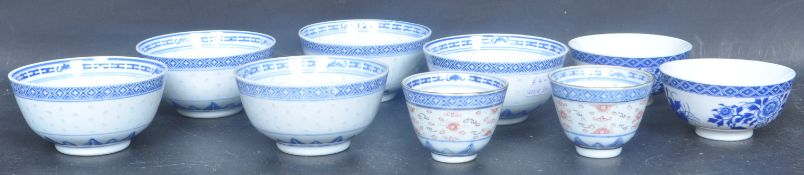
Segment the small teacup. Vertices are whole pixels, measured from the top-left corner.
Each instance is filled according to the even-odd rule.
[[[560,122],[566,136],[575,143],[578,154],[592,158],[609,158],[618,156],[621,152],[622,146],[635,135],[643,115],[655,79],[650,73],[635,69],[616,66],[590,65],[588,66],[575,66],[563,68],[550,73],[549,77],[551,81],[553,90],[553,99]]]
[[[269,57],[276,40],[271,36],[255,32],[224,30],[210,30],[206,31],[195,31],[167,34],[147,39],[137,44],[136,50],[147,58],[160,61],[166,64],[169,70],[166,76],[165,100],[175,108],[180,115],[195,118],[216,118],[228,116],[237,113],[243,109],[240,100],[233,72],[236,67],[243,64]]]
[[[451,163],[461,163],[474,160],[478,152],[486,146],[490,140],[500,114],[508,84],[505,80],[485,75],[465,72],[443,71],[445,72],[430,72],[411,75],[402,81],[403,90],[414,129],[421,143],[430,150],[433,159],[440,162]]]

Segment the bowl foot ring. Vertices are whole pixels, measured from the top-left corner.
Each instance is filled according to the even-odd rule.
[[[609,158],[616,157],[620,155],[622,151],[622,148],[608,149],[594,149],[584,148],[576,146],[576,150],[578,154],[585,157],[594,158]]]
[[[110,154],[115,153],[121,151],[125,149],[130,145],[130,141],[126,140],[115,144],[111,144],[102,146],[90,147],[74,147],[55,145],[56,150],[64,154],[78,156],[94,156]]]
[[[702,128],[698,127],[694,130],[698,136],[708,139],[722,141],[738,141],[745,140],[751,138],[753,134],[753,130],[749,129],[741,130],[721,130]]]
[[[470,155],[466,156],[446,156],[433,153],[431,153],[432,158],[437,161],[439,162],[448,163],[463,163],[471,161],[477,158],[477,154]]]
[[[333,154],[337,153],[342,152],[349,148],[350,144],[350,141],[346,141],[341,143],[331,145],[321,146],[293,146],[285,144],[278,143],[276,144],[279,150],[285,153],[293,155],[302,156],[320,156]]]

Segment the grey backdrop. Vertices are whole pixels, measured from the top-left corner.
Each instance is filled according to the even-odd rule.
[[[178,116],[169,106],[163,104],[151,126],[134,140],[130,148],[115,154],[96,157],[74,157],[60,154],[48,143],[36,136],[26,124],[8,88],[8,79],[3,75],[0,103],[0,174],[67,174],[90,173],[139,174],[151,173],[162,174],[418,174],[650,174],[804,174],[804,140],[801,78],[797,79],[795,87],[783,113],[774,123],[756,131],[752,139],[736,142],[711,141],[695,136],[693,129],[675,117],[663,99],[649,108],[637,136],[625,146],[622,156],[599,160],[580,157],[574,151],[573,144],[562,134],[553,106],[548,104],[533,112],[525,123],[498,128],[491,143],[474,162],[454,165],[438,163],[431,160],[428,153],[416,140],[401,98],[382,104],[380,113],[368,130],[354,139],[352,148],[343,153],[320,157],[298,157],[279,152],[271,141],[251,127],[244,113],[221,119],[190,119]],[[321,21],[354,18],[378,18],[402,20],[426,25],[433,29],[433,39],[452,35],[487,32],[537,35],[565,42],[574,37],[589,34],[613,32],[635,32],[661,34],[684,39],[694,44],[693,57],[723,57],[761,60],[790,66],[802,74],[804,42],[804,0],[727,0],[721,1],[679,0],[657,1],[635,0],[475,1],[360,1],[344,0],[322,1],[191,0],[181,1],[156,0],[124,1],[120,0],[66,1],[0,0],[0,72],[6,74],[9,70],[30,63],[59,58],[99,55],[116,55],[137,56],[133,46],[139,41],[155,35],[192,30],[219,29],[247,30],[269,34],[277,38],[274,57],[302,54],[296,30],[305,25]]]

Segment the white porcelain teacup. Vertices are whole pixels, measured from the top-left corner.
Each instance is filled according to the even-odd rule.
[[[434,160],[447,163],[461,163],[474,160],[477,156],[478,152],[488,144],[494,131],[501,112],[501,107],[505,97],[508,84],[505,80],[487,75],[465,72],[440,71],[442,72],[429,72],[412,75],[402,81],[403,90],[412,124],[415,132],[422,144],[430,151]]]
[[[598,158],[605,158],[616,157],[621,153],[623,145],[634,137],[641,121],[654,81],[653,75],[645,71],[617,66],[594,65],[586,66],[573,66],[560,69],[551,73],[550,78],[553,88],[553,99],[560,122],[565,134],[576,146],[577,153],[585,157]]]

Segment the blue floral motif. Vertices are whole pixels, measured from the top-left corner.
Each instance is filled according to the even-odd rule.
[[[697,120],[697,118],[689,111],[689,107],[688,104],[687,104],[675,99],[675,98],[668,94],[667,96],[668,102],[673,110],[675,111],[677,117],[678,117],[688,123],[692,120]]]
[[[719,107],[712,109],[712,116],[706,121],[715,124],[719,127],[722,126],[727,126],[733,129],[742,129],[757,128],[765,125],[776,118],[783,107],[783,105],[787,98],[789,93],[785,93],[777,96],[771,96],[760,98],[755,98],[755,100],[751,102],[743,102],[731,105],[719,104]]]

